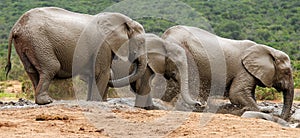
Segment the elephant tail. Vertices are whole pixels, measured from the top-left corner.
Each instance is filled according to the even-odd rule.
[[[6,74],[6,80],[11,69],[11,54],[12,42],[14,38],[13,32],[12,29],[9,36],[8,45],[8,53],[7,60],[7,64],[5,68]]]

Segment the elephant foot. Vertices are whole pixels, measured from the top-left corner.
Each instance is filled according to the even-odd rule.
[[[152,106],[143,107],[135,106],[135,107],[147,110],[160,110],[160,108],[156,106],[152,105]]]
[[[87,101],[100,101],[103,102],[101,101],[106,102],[107,100],[108,99],[103,99],[98,96],[94,96],[92,97],[87,99]]]
[[[35,103],[39,105],[43,105],[48,104],[53,102],[53,99],[46,93],[41,93],[36,97],[35,102]]]
[[[208,109],[208,107],[207,102],[197,102],[194,106],[195,109],[192,111],[197,112],[202,112],[205,110],[203,109]]]

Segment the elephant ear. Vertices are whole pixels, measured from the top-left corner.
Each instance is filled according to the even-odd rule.
[[[103,41],[108,45],[109,45],[114,54],[115,54],[121,59],[126,61],[128,57],[128,42],[129,38],[128,37],[129,27],[127,23],[127,22],[131,21],[129,18],[121,14],[117,13],[112,13],[108,12],[106,13],[102,13],[97,16],[97,20],[96,20],[99,34],[100,34],[99,38],[105,39]]]
[[[242,56],[242,63],[245,68],[254,76],[262,82],[265,86],[270,87],[272,86],[273,82],[273,78],[275,74],[274,58],[272,53],[270,49],[266,46],[260,45],[255,45],[245,50],[245,51]]]
[[[119,58],[123,61],[127,61],[129,57],[129,41],[127,41],[123,43],[118,50],[112,49],[112,50],[117,56]]]

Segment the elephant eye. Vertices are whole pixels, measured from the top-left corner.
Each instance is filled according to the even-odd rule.
[[[285,75],[290,75],[291,73],[292,72],[288,69],[287,68],[284,72]]]
[[[281,60],[280,59],[276,59],[276,61],[277,63],[281,63]]]
[[[138,46],[144,47],[145,43],[144,41],[140,41],[139,43],[138,41]]]

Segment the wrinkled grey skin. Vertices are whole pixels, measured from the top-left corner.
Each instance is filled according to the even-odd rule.
[[[200,96],[203,100],[207,100],[210,92],[211,86],[216,87],[222,87],[222,85],[211,84],[212,77],[210,76],[217,74],[216,76],[225,75],[218,72],[211,72],[211,63],[214,62],[214,59],[220,56],[225,56],[226,68],[225,81],[225,95],[228,95],[231,102],[233,104],[242,106],[245,110],[260,111],[265,110],[257,106],[255,96],[255,89],[257,85],[264,87],[273,87],[279,91],[283,92],[284,105],[281,116],[286,121],[290,116],[290,112],[293,100],[294,92],[294,84],[289,56],[283,52],[270,47],[247,40],[233,40],[220,37],[198,28],[185,26],[174,26],[165,31],[165,32],[162,36],[163,39],[176,43],[184,48],[193,56],[198,68],[200,80]],[[207,53],[207,47],[216,47],[222,51],[223,55],[211,53]],[[221,84],[223,83],[216,80],[212,83]],[[224,91],[218,91],[214,93],[224,94]],[[212,54],[212,58],[208,58],[208,54]],[[222,65],[218,68],[224,68]],[[198,75],[195,74],[191,76]],[[222,90],[222,88],[218,89]]]
[[[247,111],[243,113],[241,117],[244,118],[253,118],[262,119],[270,121],[272,121],[281,125],[282,126],[286,127],[290,127],[290,124],[284,120],[278,117],[268,114],[260,112],[254,111]]]
[[[144,75],[135,82],[131,84],[131,88],[136,94],[135,106],[147,109],[151,109],[155,108],[152,101],[151,94],[149,94],[151,90],[151,83],[153,75],[158,74],[162,74],[165,78],[169,79],[171,78],[175,80],[180,83],[181,95],[184,101],[188,104],[193,106],[200,107],[205,105],[201,103],[194,100],[190,97],[188,82],[188,75],[187,58],[184,49],[177,45],[177,44],[166,41],[157,36],[153,34],[146,34],[145,37],[146,42],[147,52],[148,61],[147,68]],[[125,85],[114,82],[121,79],[116,80],[114,81],[110,81],[109,86],[114,87],[121,87]],[[176,71],[176,74],[181,74],[176,76],[174,75],[173,71]]]
[[[107,92],[107,85],[109,78],[110,65],[114,54],[122,44],[140,34],[144,34],[144,30],[142,26],[128,17],[118,13],[105,13],[97,15],[90,15],[71,12],[60,8],[50,7],[46,7],[44,8],[36,8],[29,11],[22,15],[12,28],[9,39],[8,51],[7,75],[11,67],[10,56],[11,58],[11,46],[13,41],[14,43],[15,49],[21,60],[27,73],[31,80],[35,90],[35,102],[38,104],[47,104],[53,101],[49,96],[47,91],[51,80],[55,78],[58,79],[63,79],[72,77],[72,64],[74,51],[78,40],[85,27],[92,21],[97,21],[97,30],[93,31],[104,31],[109,36],[97,39],[104,39],[106,43],[103,44],[99,50],[99,55],[96,56],[96,61],[94,73],[97,85],[101,95]],[[146,68],[146,55],[139,57],[139,67],[138,71],[142,71],[142,75]],[[92,55],[88,52],[80,54],[78,58],[92,59]],[[85,71],[78,71],[78,73],[83,73],[83,75],[87,75]],[[139,76],[131,76],[135,78]],[[112,28],[114,30],[108,30]],[[90,71],[89,75],[92,74]]]

